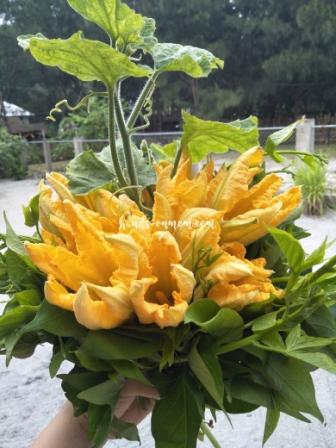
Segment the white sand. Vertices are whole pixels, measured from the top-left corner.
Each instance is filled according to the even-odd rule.
[[[38,349],[33,357],[28,360],[13,360],[8,370],[5,367],[4,360],[0,358],[0,448],[27,448],[38,433],[56,412],[64,399],[59,380],[51,380],[48,375],[48,366],[50,355],[50,348],[46,346]],[[317,398],[325,418],[325,426],[315,421],[309,425],[297,421],[284,415],[276,432],[267,446],[274,448],[331,448],[335,447],[336,425],[336,405],[334,397],[336,396],[336,380],[332,375],[322,372],[314,373],[317,390]],[[220,418],[216,428],[215,433],[223,448],[235,447],[240,448],[261,448],[262,442],[264,411],[259,410],[251,414],[232,417],[234,429],[231,429],[225,418]],[[37,181],[25,180],[20,182],[0,181],[0,214],[5,209],[14,228],[19,232],[25,232],[22,222],[21,205],[36,192]],[[335,215],[330,214],[322,218],[303,218],[300,223],[314,235],[305,241],[306,250],[310,251],[323,241],[325,237],[336,238],[336,224]],[[149,422],[147,419],[141,427],[142,448],[153,448],[154,443],[150,435]],[[107,446],[134,448],[137,444],[120,441],[111,443]],[[199,443],[200,448],[210,447],[209,443]],[[1,219],[0,231],[5,230]]]

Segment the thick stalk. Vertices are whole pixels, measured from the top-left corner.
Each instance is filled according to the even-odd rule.
[[[214,436],[207,424],[204,422],[202,422],[201,427],[201,428],[203,432],[210,442],[214,448],[221,448],[221,446]]]
[[[122,171],[119,160],[117,152],[116,142],[115,127],[115,112],[114,89],[110,87],[108,89],[108,107],[109,115],[108,124],[109,136],[109,140],[111,155],[112,160],[114,168],[120,187],[124,187],[128,186]]]
[[[123,145],[127,169],[131,185],[136,187],[138,186],[138,178],[134,162],[132,151],[131,138],[128,132],[121,104],[120,98],[118,93],[115,103],[116,119],[118,127]],[[142,209],[142,207],[139,189],[135,187],[131,192],[134,199],[137,203],[140,209]]]
[[[128,133],[121,104],[118,97],[115,101],[115,105],[116,119],[121,138],[123,145],[126,163],[127,168],[131,185],[138,185],[138,181],[132,153],[131,139]]]
[[[127,121],[127,128],[130,130],[134,127],[138,119],[144,105],[150,92],[154,85],[159,74],[158,72],[154,72],[152,76],[149,78],[144,87],[138,98],[132,111]]]

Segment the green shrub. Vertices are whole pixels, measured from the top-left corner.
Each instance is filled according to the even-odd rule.
[[[319,216],[323,215],[327,208],[335,208],[334,201],[328,190],[327,181],[327,165],[315,160],[314,160],[309,164],[302,164],[297,170],[295,174],[295,184],[301,186],[305,213],[309,215],[314,215]]]
[[[74,147],[72,143],[60,143],[56,144],[52,144],[52,160],[55,161],[62,161],[71,160],[74,156]]]
[[[0,127],[0,178],[11,178],[20,179],[26,176],[27,169],[25,159],[28,153],[28,145],[26,141],[19,137],[13,136],[8,133],[6,129]]]

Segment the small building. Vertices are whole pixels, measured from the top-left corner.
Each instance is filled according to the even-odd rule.
[[[45,135],[47,130],[45,122],[34,122],[34,114],[14,104],[3,101],[0,106],[0,117],[4,122],[7,128],[8,132],[15,135],[19,135],[24,138],[28,140],[32,140],[41,139]]]

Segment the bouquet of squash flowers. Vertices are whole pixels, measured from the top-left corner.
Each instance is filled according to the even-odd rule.
[[[132,139],[135,133],[149,126],[152,112],[152,98],[158,78],[166,72],[181,72],[195,78],[205,77],[213,70],[223,67],[223,61],[204,49],[157,41],[154,20],[140,15],[119,0],[67,0],[72,9],[107,32],[107,42],[88,40],[79,32],[67,39],[49,39],[41,35],[19,37],[19,44],[41,63],[58,68],[98,87],[73,107],[64,99],[51,111],[50,120],[64,108],[73,110],[90,105],[90,98],[97,96],[107,98],[109,145],[100,152],[86,151],[70,162],[65,174],[50,173],[24,211],[25,223],[36,230],[33,236],[17,235],[6,218],[7,233],[1,236],[0,273],[0,291],[9,297],[0,320],[0,349],[9,364],[12,357],[31,357],[37,345],[47,343],[54,347],[49,374],[56,376],[64,360],[73,364],[72,370],[60,376],[65,394],[73,405],[75,415],[87,414],[90,439],[94,448],[102,447],[110,431],[118,438],[138,440],[137,427],[114,416],[115,407],[125,382],[133,380],[155,387],[160,397],[153,408],[151,426],[156,448],[196,448],[197,440],[207,437],[214,447],[220,446],[210,431],[204,412],[232,414],[250,412],[261,406],[267,408],[264,443],[275,429],[282,412],[306,422],[309,416],[324,420],[316,402],[311,372],[318,367],[336,373],[336,326],[334,315],[336,284],[336,256],[324,261],[327,242],[307,256],[299,240],[308,234],[294,223],[300,212],[301,196],[299,187],[281,188],[281,174],[265,171],[267,158],[281,163],[288,153],[310,164],[315,156],[279,148],[295,131],[296,123],[268,137],[263,149],[259,143],[258,120],[254,117],[228,123],[205,121],[184,111],[182,138],[164,146],[143,141],[138,148]],[[145,78],[144,86],[130,113],[126,118],[120,98],[130,77]],[[237,156],[219,167],[211,158],[211,154],[228,152]]]

